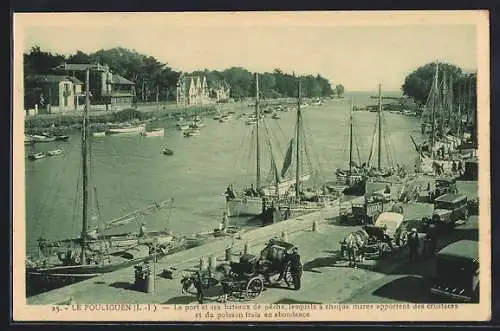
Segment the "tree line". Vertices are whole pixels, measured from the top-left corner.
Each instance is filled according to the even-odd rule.
[[[477,73],[470,73],[464,72],[461,68],[451,64],[445,63],[438,63],[438,81],[442,90],[443,80],[446,80],[447,88],[452,91],[453,99],[453,103],[456,109],[459,104],[468,108],[471,110],[475,108],[477,97],[476,88],[477,90]],[[426,104],[435,77],[436,67],[437,63],[433,62],[419,67],[408,75],[405,79],[402,89],[404,95],[412,98],[417,105],[422,106]]]
[[[120,47],[105,50],[101,50],[88,54],[79,50],[68,56],[41,50],[39,46],[34,46],[27,52],[23,54],[24,66],[24,78],[34,75],[51,74],[53,68],[65,62],[85,64],[98,63],[108,65],[112,72],[124,77],[135,83],[136,97],[138,102],[157,101],[174,101],[176,97],[177,82],[181,73],[173,69],[166,63],[161,62],[154,57],[139,53],[135,51]],[[202,75],[206,76],[209,87],[219,86],[225,82],[230,86],[230,97],[238,100],[255,96],[255,75],[242,67],[234,67],[221,71],[207,69],[185,74],[190,75]],[[297,78],[292,74],[286,73],[276,68],[273,72],[259,73],[259,89],[262,98],[297,97]],[[308,98],[321,98],[336,95],[341,98],[345,88],[340,84],[333,87],[327,79],[318,74],[299,76],[301,83],[301,96]]]

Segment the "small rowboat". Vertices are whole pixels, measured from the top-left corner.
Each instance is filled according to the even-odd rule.
[[[157,128],[150,131],[145,131],[141,132],[141,136],[147,137],[151,137],[155,136],[156,137],[160,136],[164,136],[164,128]]]
[[[60,155],[62,154],[62,150],[60,149],[55,149],[57,150],[52,150],[47,152],[48,157],[49,156],[53,156]]]
[[[31,160],[36,160],[46,157],[46,154],[42,152],[38,153],[37,153],[29,155],[28,158]]]
[[[173,151],[167,148],[166,148],[161,152],[165,155],[173,155],[174,153]]]
[[[189,129],[191,130],[184,131],[184,135],[185,137],[198,136],[200,135],[200,130],[198,129]]]

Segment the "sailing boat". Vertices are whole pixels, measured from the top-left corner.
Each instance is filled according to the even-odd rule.
[[[430,173],[446,171],[451,171],[453,167],[453,162],[457,161],[450,155],[460,143],[460,139],[448,134],[447,128],[452,128],[456,126],[451,123],[451,115],[453,111],[451,88],[449,90],[446,81],[445,75],[443,72],[443,90],[440,94],[438,77],[439,71],[439,63],[436,62],[433,83],[430,90],[428,99],[422,116],[424,120],[422,124],[422,133],[428,134],[428,140],[419,146],[416,146],[418,154],[416,165],[417,170],[424,173]],[[457,120],[461,121],[460,111]],[[430,126],[430,133],[425,129]],[[445,152],[449,152],[447,157],[445,157]],[[456,131],[460,131],[459,125]],[[452,85],[451,79],[449,84]]]
[[[89,69],[86,69],[86,105],[83,116],[82,137],[82,178],[83,182],[82,225],[81,237],[57,241],[51,241],[44,239],[38,239],[38,258],[27,257],[26,266],[26,288],[28,296],[67,285],[126,267],[135,265],[148,260],[185,249],[185,242],[183,237],[174,235],[167,231],[146,232],[142,225],[139,233],[128,233],[113,235],[101,235],[98,227],[90,228],[88,223],[89,215],[89,170],[89,112],[90,105],[89,90]],[[143,216],[148,215],[156,210],[169,205],[167,200],[163,202],[156,203],[143,209],[118,218],[107,223],[102,230],[106,230],[129,222]]]
[[[354,162],[353,158],[354,146],[353,121],[353,109],[354,111],[353,103],[353,99],[352,97],[350,106],[349,125],[349,164],[348,162],[349,168],[347,169],[336,169],[337,182],[347,185],[351,185],[355,183],[359,182],[363,179],[363,175],[358,171],[358,165]],[[357,170],[353,172],[353,168]]]
[[[382,167],[382,144],[383,140],[388,138],[383,133],[383,118],[381,88],[381,83],[378,86],[378,111],[377,118],[376,129],[372,142],[372,147],[365,170],[364,185],[364,193],[365,201],[378,200],[391,200],[400,201],[409,197],[413,198],[417,189],[417,178],[407,173],[402,167],[394,166],[393,161],[391,157],[392,151],[388,149],[390,145],[389,141],[385,140],[386,149],[387,163],[386,167]],[[375,139],[375,134],[378,135],[377,161],[376,166],[371,166],[371,161],[373,154]]]
[[[294,178],[288,178],[284,176],[292,163],[292,154],[294,143],[293,137],[289,144],[281,172],[278,168],[278,163],[271,149],[270,153],[271,161],[271,166],[274,177],[273,183],[266,185],[262,185],[261,174],[260,129],[261,124],[266,122],[256,120],[254,124],[256,151],[256,178],[255,187],[253,183],[250,188],[244,192],[236,193],[230,184],[225,193],[226,203],[226,210],[230,216],[255,216],[259,215],[264,211],[263,198],[279,196],[287,194],[290,190],[297,182],[309,180],[311,174],[302,174],[298,173]],[[255,112],[254,119],[261,118],[258,74],[256,74],[256,93]],[[272,145],[268,141],[268,146]],[[300,105],[298,105],[299,109],[300,114]]]

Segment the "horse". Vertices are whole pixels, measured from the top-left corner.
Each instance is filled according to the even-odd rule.
[[[347,252],[350,267],[357,267],[357,259],[359,258],[361,262],[364,259],[363,250],[364,247],[368,241],[369,237],[368,233],[365,230],[361,229],[351,233],[347,235],[342,242],[341,254],[345,251]]]
[[[191,287],[198,289],[207,289],[220,284],[222,285],[223,293],[222,297],[223,301],[227,300],[228,290],[223,280],[227,279],[231,274],[231,269],[230,265],[226,264],[219,264],[212,273],[208,270],[200,271],[196,271],[189,275],[184,275],[181,281],[181,294],[188,292]]]

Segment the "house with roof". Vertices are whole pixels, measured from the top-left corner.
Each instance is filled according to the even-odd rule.
[[[177,83],[177,89],[176,98],[177,104],[181,106],[200,105],[206,105],[211,103],[209,94],[209,90],[207,82],[206,77],[200,78],[202,77],[190,76],[185,74],[181,74]]]
[[[95,105],[104,105],[108,109],[116,110],[131,107],[135,96],[135,83],[111,71],[109,66],[100,64],[87,64],[65,63],[55,68],[56,71],[70,73],[84,81],[87,69],[90,69],[89,79],[90,91],[92,95],[91,102]]]
[[[225,81],[217,81],[219,82],[214,82],[210,93],[213,98],[214,98],[215,102],[224,102],[230,99],[230,88],[229,84]]]
[[[84,103],[83,82],[76,77],[64,75],[36,75],[26,77],[25,84],[26,82],[25,90],[29,100],[27,106],[28,108],[36,105],[40,112],[53,113],[75,110],[78,109],[79,105]]]

